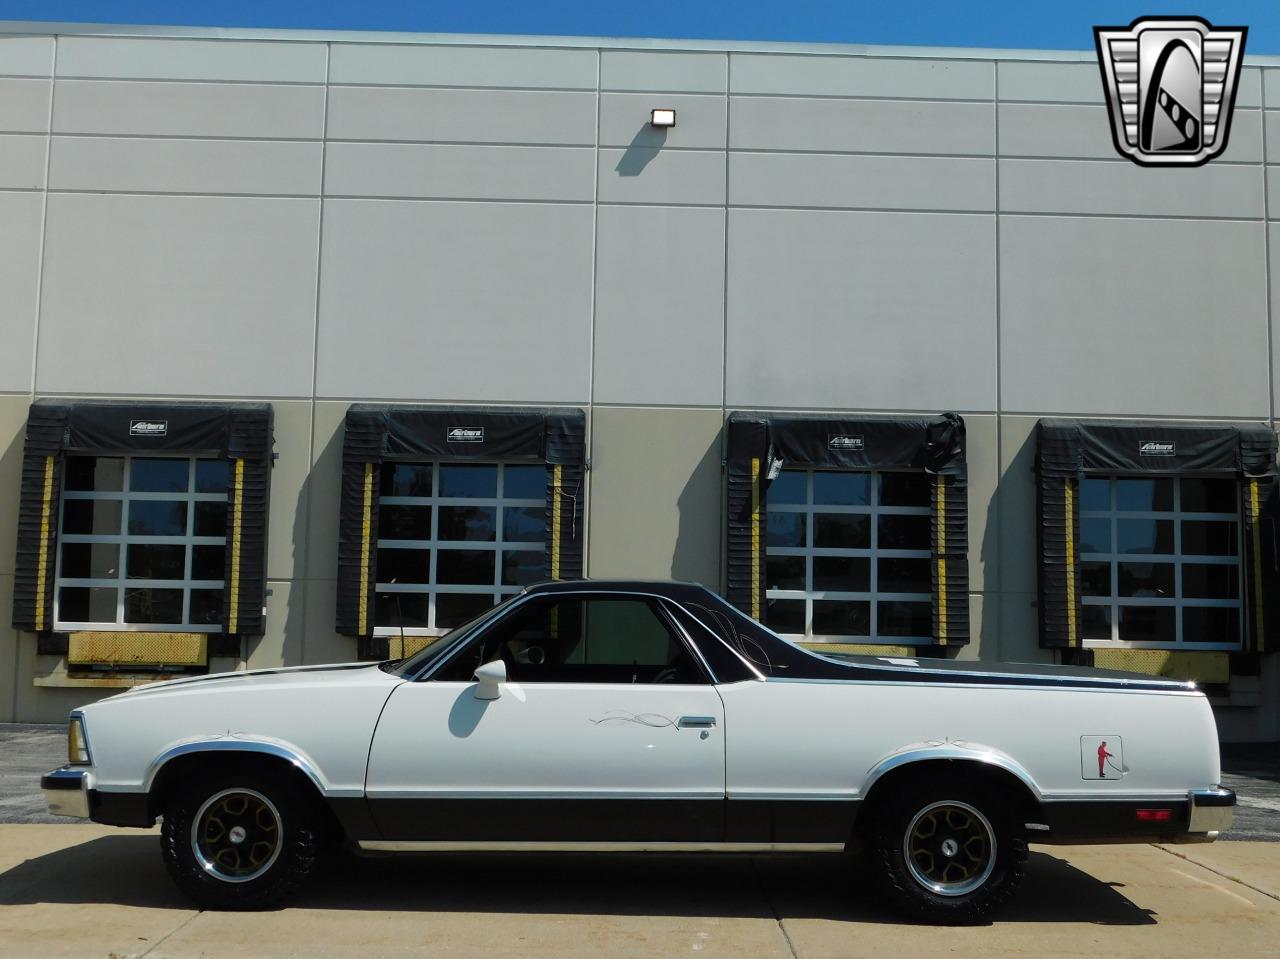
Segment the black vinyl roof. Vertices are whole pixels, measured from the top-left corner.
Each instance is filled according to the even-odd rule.
[[[582,579],[537,583],[526,588],[525,595],[548,595],[583,592],[652,594],[685,604],[732,612],[732,623],[702,621],[768,677],[779,680],[825,680],[901,682],[995,686],[1007,685],[1058,688],[1128,689],[1187,692],[1195,689],[1195,684],[1166,678],[1098,669],[1046,664],[1020,664],[962,661],[947,659],[920,659],[914,656],[890,658],[872,655],[836,656],[808,650],[785,640],[734,609],[707,587],[696,583],[665,580]]]
[[[705,596],[711,590],[703,585],[689,582],[665,580],[584,579],[572,580],[548,581],[531,585],[524,590],[528,594],[549,594],[571,592],[622,592],[654,594],[675,600],[686,600]]]

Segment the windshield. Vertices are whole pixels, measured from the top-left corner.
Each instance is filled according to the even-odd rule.
[[[403,677],[411,677],[417,674],[456,645],[461,640],[475,627],[506,607],[519,598],[520,594],[508,598],[436,639],[420,651],[405,659],[385,662],[379,665],[387,672]]]

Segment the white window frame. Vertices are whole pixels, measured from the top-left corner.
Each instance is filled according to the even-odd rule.
[[[931,507],[880,506],[880,475],[896,473],[914,474],[920,471],[904,470],[821,470],[809,468],[786,471],[806,474],[806,498],[804,504],[767,504],[768,513],[806,513],[806,544],[798,547],[765,546],[766,562],[768,556],[805,556],[805,583],[813,583],[813,558],[823,556],[869,558],[870,568],[870,590],[866,592],[848,591],[765,589],[766,599],[805,600],[806,632],[782,634],[804,642],[842,644],[911,645],[933,645],[933,636],[880,636],[878,626],[878,603],[895,601],[932,603],[932,593],[878,592],[878,560],[884,558],[931,559],[931,550],[880,549],[879,544],[878,517],[889,515],[931,516]],[[811,633],[814,600],[862,601],[870,603],[870,635],[836,635]],[[839,513],[869,515],[871,538],[869,548],[813,547],[815,530],[814,513],[827,514]],[[869,476],[871,494],[869,505],[830,505],[814,503],[815,475],[820,472],[856,473]]]
[[[1085,648],[1114,648],[1240,651],[1244,643],[1244,604],[1243,525],[1239,509],[1232,513],[1184,512],[1181,507],[1182,479],[1224,479],[1228,477],[1196,474],[1116,474],[1086,475],[1089,480],[1108,480],[1109,508],[1105,510],[1084,509],[1082,497],[1079,519],[1082,525],[1086,519],[1109,519],[1111,552],[1080,552],[1078,562],[1106,562],[1110,564],[1110,597],[1085,596],[1081,582],[1081,602],[1083,606],[1111,607],[1111,640],[1083,639]],[[1172,607],[1175,611],[1175,638],[1173,642],[1120,640],[1118,609],[1122,606]],[[1183,636],[1183,611],[1188,608],[1233,608],[1238,610],[1239,634],[1234,643],[1186,642]],[[1118,580],[1119,563],[1145,563],[1174,566],[1175,596],[1171,597],[1119,597]],[[1119,519],[1173,521],[1174,549],[1172,554],[1118,553],[1118,524]],[[1183,598],[1182,568],[1184,564],[1236,566],[1238,595],[1235,600]],[[1236,529],[1236,552],[1234,556],[1208,556],[1182,553],[1182,522],[1196,520],[1217,522],[1232,521]],[[1173,509],[1168,511],[1118,511],[1116,479],[1171,479],[1174,493]],[[1232,478],[1238,498],[1239,481]]]
[[[546,498],[504,498],[506,467],[541,467],[545,470],[547,465],[526,461],[445,460],[390,461],[387,465],[431,466],[432,472],[432,491],[430,496],[380,496],[379,506],[431,506],[431,534],[429,539],[421,540],[378,538],[376,549],[430,550],[430,583],[375,583],[375,595],[428,594],[428,626],[375,626],[373,636],[441,636],[454,627],[436,627],[436,598],[439,593],[489,595],[495,605],[510,596],[518,594],[525,586],[502,584],[502,557],[504,553],[521,551],[545,554],[546,542],[504,541],[504,508],[546,508]],[[454,540],[440,541],[438,531],[440,506],[495,507],[495,539],[491,541]],[[437,579],[437,562],[440,550],[490,551],[495,553],[493,584],[438,584]],[[492,497],[443,497],[439,495],[441,466],[478,466],[497,467],[496,495]]]
[[[227,493],[195,493],[197,460],[216,461],[216,457],[106,451],[71,454],[76,457],[123,460],[122,490],[116,491],[77,491],[64,488],[60,496],[54,589],[54,631],[177,632],[222,633],[223,624],[193,624],[189,622],[192,589],[225,590],[225,580],[191,580],[191,566],[194,546],[227,546],[226,537],[194,536],[196,502],[218,502],[229,506]],[[131,588],[181,589],[183,594],[183,623],[125,623],[125,593]],[[183,500],[187,505],[186,535],[167,537],[128,533],[130,502]],[[69,543],[96,543],[119,544],[117,576],[113,579],[99,578],[65,578],[62,574],[62,546]],[[183,580],[132,579],[127,576],[128,550],[129,545],[181,545],[185,547]],[[121,501],[120,530],[118,534],[74,534],[62,532],[63,504],[72,500]],[[61,619],[61,591],[63,587],[116,588],[116,622],[70,621]],[[187,492],[134,492],[129,490],[133,460],[165,459],[184,460],[188,463]]]

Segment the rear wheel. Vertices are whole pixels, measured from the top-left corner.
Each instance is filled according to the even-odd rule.
[[[314,802],[288,778],[268,769],[241,773],[225,772],[207,776],[179,787],[165,803],[162,830],[162,852],[169,873],[182,890],[202,907],[216,909],[255,909],[273,906],[288,897],[314,871],[322,842],[322,821]]]
[[[1024,876],[1027,850],[1023,826],[1017,821],[1016,808],[995,790],[984,784],[949,779],[931,782],[922,780],[907,784],[882,813],[871,835],[877,882],[889,903],[905,916],[924,922],[963,924],[980,922],[1012,894]]]

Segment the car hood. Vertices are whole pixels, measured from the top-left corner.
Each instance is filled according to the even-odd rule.
[[[172,691],[179,687],[199,687],[203,689],[251,684],[256,687],[286,685],[301,682],[312,684],[327,682],[351,682],[357,673],[378,673],[395,682],[399,678],[381,671],[377,664],[358,662],[351,663],[269,668],[184,677],[137,686],[113,698],[133,698],[163,691]]]

